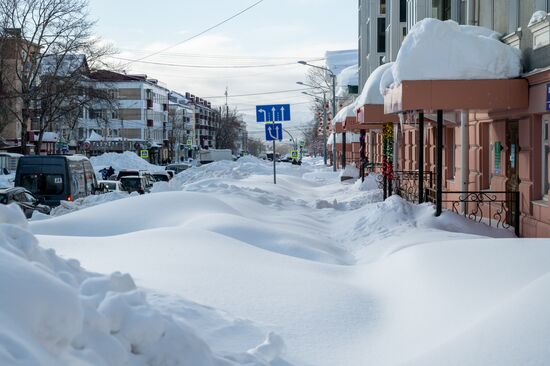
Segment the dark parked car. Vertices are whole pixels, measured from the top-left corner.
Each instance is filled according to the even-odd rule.
[[[27,218],[31,217],[34,211],[37,211],[45,214],[49,214],[51,210],[49,206],[40,203],[40,201],[30,192],[26,189],[21,187],[13,187],[15,188],[0,189],[0,203],[5,204],[16,203],[20,207]]]
[[[123,176],[120,180],[124,190],[130,193],[135,191],[139,193],[139,194],[143,194],[150,191],[146,181],[146,178],[142,176]]]
[[[23,187],[27,189],[45,204],[51,207],[59,205],[61,200],[72,201],[89,195],[103,193],[103,188],[97,182],[94,171],[90,162],[86,157],[78,155],[70,156],[24,156],[20,158],[17,167],[15,179],[15,187]]]
[[[152,173],[153,178],[158,182],[162,181],[167,182],[171,179],[171,176],[166,172],[154,172],[156,173]]]

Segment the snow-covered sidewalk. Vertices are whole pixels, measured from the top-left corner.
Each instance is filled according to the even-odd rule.
[[[508,231],[491,229],[447,212],[437,220],[430,205],[412,205],[395,196],[383,202],[372,177],[364,183],[339,183],[338,175],[319,165],[317,160],[306,161],[302,166],[280,164],[277,186],[272,184],[271,165],[251,157],[234,162],[221,162],[185,171],[169,183],[155,186],[156,193],[122,199],[29,224],[41,247],[53,248],[64,257],[78,259],[87,270],[107,274],[117,271],[131,274],[139,290],[123,275],[114,275],[130,285],[116,293],[106,292],[106,285],[91,287],[96,313],[111,295],[134,307],[113,308],[119,315],[111,318],[111,335],[130,347],[123,353],[132,365],[162,365],[160,355],[188,353],[189,358],[174,358],[174,364],[189,365],[231,364],[280,365],[390,365],[402,363],[420,365],[544,365],[550,360],[550,318],[546,315],[550,300],[550,240],[514,240]],[[189,340],[187,348],[175,338],[166,343],[160,338],[144,339],[143,327],[153,327],[158,319],[165,319],[166,328]],[[83,360],[84,349],[102,354],[101,344],[77,342],[73,339],[68,350]],[[97,278],[72,263],[78,276],[73,285],[83,295],[84,282]],[[113,277],[98,276],[100,283],[112,283]]]

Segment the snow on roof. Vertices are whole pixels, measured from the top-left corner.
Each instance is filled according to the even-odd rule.
[[[327,68],[329,69],[336,75],[340,74],[345,68],[358,64],[358,49],[352,50],[326,51],[325,55],[326,63]]]
[[[104,140],[103,136],[100,135],[94,131],[92,131],[89,136],[89,137],[85,140],[90,142],[95,141],[102,141]]]
[[[539,10],[539,11],[534,12],[528,24],[528,27],[532,27],[531,26],[544,20],[547,18],[548,14],[544,11]]]
[[[390,62],[382,65],[377,68],[371,73],[364,86],[362,92],[358,98],[357,97],[356,106],[359,108],[367,104],[384,104],[384,99],[382,94],[380,90],[381,84],[381,80],[384,74],[387,70],[391,70],[394,63]]]
[[[354,63],[354,65],[347,67],[340,72],[337,76],[337,90],[336,94],[341,97],[346,95],[348,92],[348,86],[358,86],[359,80],[358,65]]]
[[[44,132],[42,140],[42,142],[57,142],[59,141],[59,137],[57,133],[53,132]],[[35,135],[35,140],[38,140],[38,135]]]
[[[86,65],[86,58],[84,54],[68,54],[63,56],[57,55],[47,55],[42,58],[40,66],[40,75],[50,75],[55,73],[58,76],[68,76],[72,74],[84,65]]]
[[[344,107],[337,113],[335,117],[332,121],[332,126],[336,123],[341,123],[345,121],[346,117],[354,117],[355,115],[355,103],[352,103]]]
[[[431,18],[427,18],[414,25],[404,41],[398,54],[393,71],[393,75],[396,84],[400,84],[403,80],[452,80],[465,79],[469,80],[482,79],[504,79],[518,77],[521,72],[521,51],[497,40],[499,34],[485,28],[472,26],[461,26],[453,21],[442,21]]]

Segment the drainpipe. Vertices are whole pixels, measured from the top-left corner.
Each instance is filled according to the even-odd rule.
[[[468,122],[469,113],[466,109],[461,112],[461,158],[462,162],[461,177],[461,191],[467,192],[469,188],[469,174],[470,170],[469,165],[469,129]],[[462,212],[465,214],[467,213],[467,202],[462,202],[461,205]],[[464,201],[466,198],[464,196]]]

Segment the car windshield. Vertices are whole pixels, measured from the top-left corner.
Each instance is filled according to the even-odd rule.
[[[127,188],[136,189],[141,188],[141,179],[137,177],[133,177],[131,178],[125,178],[121,180],[122,185]]]
[[[116,182],[105,182],[103,183],[105,187],[109,190],[116,190]]]
[[[25,188],[34,194],[41,195],[57,195],[63,193],[64,189],[63,175],[59,174],[44,174],[26,174],[22,175],[21,180],[21,186]]]
[[[165,182],[169,181],[169,179],[167,175],[161,174],[154,174],[153,177],[154,177],[156,181],[165,181]]]
[[[6,194],[0,194],[0,203],[3,204],[7,204],[8,202],[8,195]]]

